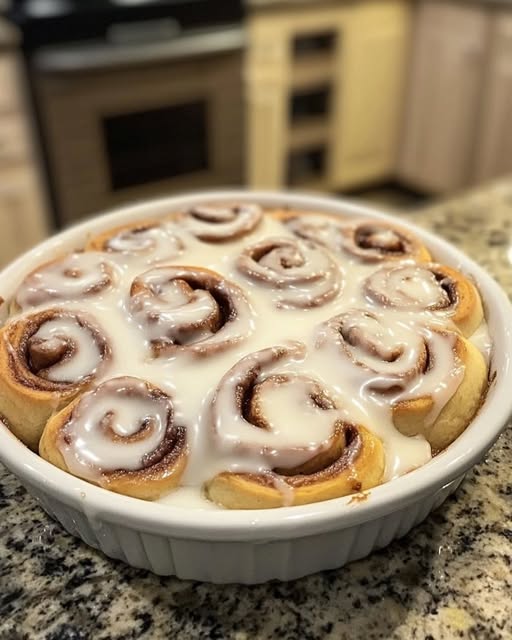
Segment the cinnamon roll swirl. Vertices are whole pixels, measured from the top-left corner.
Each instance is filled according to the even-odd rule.
[[[131,285],[129,307],[130,312],[143,329],[151,345],[154,357],[173,355],[180,350],[201,355],[208,355],[230,347],[248,336],[251,331],[251,309],[241,289],[218,274],[205,268],[178,266],[154,268],[137,277]]]
[[[232,241],[250,233],[259,225],[263,216],[263,210],[260,205],[253,203],[213,203],[211,204],[197,205],[172,217],[176,222],[203,242],[215,243]]]
[[[218,447],[223,451],[236,451],[240,454],[261,456],[268,471],[245,473],[226,471],[219,473],[206,484],[206,494],[213,501],[225,507],[243,509],[266,508],[310,503],[342,496],[370,488],[381,482],[384,469],[384,453],[381,441],[364,427],[345,420],[335,395],[318,380],[308,375],[276,368],[282,361],[299,359],[304,356],[304,345],[299,343],[286,347],[269,348],[245,357],[226,374],[218,386],[212,406],[213,424]]]
[[[106,231],[90,238],[86,246],[87,251],[100,251],[128,255],[137,257],[146,256],[161,260],[165,259],[169,260],[178,257],[184,250],[184,243],[176,227],[158,220],[151,220],[119,226]]]
[[[433,264],[405,264],[392,267],[383,267],[368,277],[364,284],[365,295],[380,306],[405,311],[423,311],[436,312],[448,316],[463,334],[467,337],[473,334],[483,320],[483,310],[480,296],[475,286],[458,271],[445,265]]]
[[[408,436],[423,435],[435,451],[443,450],[465,429],[478,409],[487,386],[487,370],[483,356],[472,344],[456,332],[413,323],[409,327],[403,322],[384,319],[369,311],[355,309],[329,319],[320,329],[316,348],[329,350],[331,355],[333,346],[341,377],[356,377],[361,392],[371,394],[376,403],[389,408],[395,427],[403,434]]]
[[[336,253],[347,253],[365,262],[373,262],[410,259],[422,262],[431,260],[430,253],[422,243],[410,232],[398,226],[377,220],[359,220],[355,222],[336,215],[307,212],[299,214],[291,211],[279,211],[272,214],[278,219],[282,221],[290,231],[300,238],[316,242]]]
[[[336,353],[354,365],[361,368],[367,381],[360,381],[368,388],[379,391],[386,391],[403,389],[420,374],[425,372],[429,364],[428,346],[423,336],[417,331],[379,316],[371,311],[363,309],[351,309],[330,319],[323,324],[318,332],[317,347],[335,348]]]
[[[341,270],[325,251],[309,242],[282,237],[284,238],[269,238],[247,247],[236,260],[236,265],[239,271],[250,280],[266,287],[275,294],[274,300],[277,307],[288,308],[309,308],[323,305],[337,296],[341,288]]]
[[[119,377],[107,381],[78,398],[49,420],[41,438],[39,450],[42,457],[62,469],[111,491],[143,499],[154,500],[178,485],[187,463],[188,450],[185,426],[176,423],[172,400],[165,392],[146,381],[132,377]]]
[[[85,313],[52,308],[8,322],[0,331],[0,414],[6,418],[13,433],[32,449],[36,449],[44,426],[50,415],[66,404],[104,372],[111,355],[110,346],[101,328]]]
[[[101,295],[116,284],[116,275],[114,265],[102,254],[94,252],[76,252],[43,264],[31,272],[23,281],[16,293],[11,307],[14,312],[60,300],[77,300]]]

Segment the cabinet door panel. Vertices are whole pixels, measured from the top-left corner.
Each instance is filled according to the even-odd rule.
[[[323,3],[320,7],[305,5],[276,7],[270,11],[254,11],[248,22],[249,47],[246,64],[249,145],[248,182],[251,187],[268,188],[282,188],[286,183],[290,173],[296,174],[297,152],[302,151],[304,157],[314,154],[322,147],[324,156],[321,177],[311,176],[316,186],[331,187],[331,145],[335,137],[335,115],[337,111],[338,85],[342,76],[342,65],[339,61],[350,19],[350,10],[342,3]],[[319,90],[326,91],[328,95],[320,114],[311,114],[304,118],[293,118],[293,97]],[[305,177],[299,184],[304,188],[311,188]]]
[[[354,7],[354,15],[350,31],[347,35],[343,52],[344,59],[340,109],[338,116],[339,126],[335,167],[338,186],[349,187],[389,176],[393,173],[396,165],[398,135],[406,67],[406,59],[408,46],[410,13],[408,3],[400,1],[366,2]]]
[[[16,74],[16,64],[13,56],[8,53],[4,54],[0,52],[0,113],[12,111],[19,108],[19,103],[18,88]]]
[[[449,191],[466,185],[470,180],[477,122],[479,113],[484,67],[484,59],[488,30],[488,17],[482,8],[469,6],[447,5],[432,2],[421,5],[419,12],[415,44],[410,72],[402,150],[399,163],[399,173],[402,178],[413,185],[434,192]]]
[[[512,109],[512,15],[508,12],[497,14],[494,20],[491,35],[492,45],[483,93],[485,97],[478,137],[475,167],[475,180],[479,181],[488,179],[512,172],[512,127],[510,116]]]
[[[44,239],[48,231],[37,183],[35,177],[30,169],[24,167],[19,169],[1,171],[0,176],[0,266],[3,266],[23,252]]]

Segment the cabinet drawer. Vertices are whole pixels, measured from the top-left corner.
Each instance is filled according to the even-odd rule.
[[[17,114],[0,115],[0,167],[15,162],[25,159],[28,154],[28,147],[25,123]]]
[[[32,170],[28,167],[0,171],[0,266],[4,266],[21,253],[41,241],[46,236],[48,231],[44,207],[39,188]]]
[[[16,64],[14,58],[7,54],[0,54],[0,113],[15,110],[19,107],[19,94],[16,73]]]

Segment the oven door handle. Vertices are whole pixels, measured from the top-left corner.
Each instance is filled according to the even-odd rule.
[[[56,45],[42,48],[34,55],[33,62],[38,71],[55,73],[65,73],[130,66],[220,54],[238,51],[244,48],[246,43],[246,35],[243,26],[238,24],[215,30],[207,30],[183,35],[174,39],[153,43],[121,45],[104,42],[70,45]]]

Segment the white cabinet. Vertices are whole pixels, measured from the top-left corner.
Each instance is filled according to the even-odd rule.
[[[410,21],[410,0],[362,0],[358,2],[327,2],[295,3],[270,9],[254,10],[249,19],[249,43],[246,69],[249,137],[248,181],[251,187],[278,188],[288,186],[310,189],[335,190],[391,177],[395,168],[407,57]]]
[[[246,68],[249,136],[248,179],[250,187],[279,188],[291,183],[293,186],[327,188],[332,185],[332,148],[337,132],[338,99],[341,94],[342,66],[341,54],[346,31],[349,27],[350,13],[343,5],[323,2],[318,5],[298,5],[253,11],[248,21],[249,43]]]
[[[3,266],[18,255],[42,240],[47,233],[46,222],[41,209],[41,199],[36,177],[28,166],[17,168],[0,170],[0,266]]]
[[[424,2],[419,6],[415,31],[403,135],[403,144],[400,155],[398,172],[401,179],[412,186],[432,192],[442,192],[454,190],[465,186],[471,182],[475,155],[476,131],[478,127],[490,18],[485,8],[481,6],[439,2]]]
[[[24,98],[17,60],[13,53],[0,53],[0,268],[23,252],[44,239],[48,232],[48,223],[46,213],[46,204],[39,180],[35,150],[31,142],[29,112]]]
[[[512,12],[499,12],[493,17],[491,33],[489,59],[482,93],[484,97],[480,122],[475,149],[475,171],[474,178],[476,182],[485,180],[512,172],[512,122],[511,118],[512,104]]]
[[[395,171],[398,147],[410,29],[410,2],[389,0],[385,2],[371,1],[356,3],[343,46],[343,76],[341,86],[339,125],[335,150],[335,183],[340,188],[350,188],[369,182],[392,177]]]

